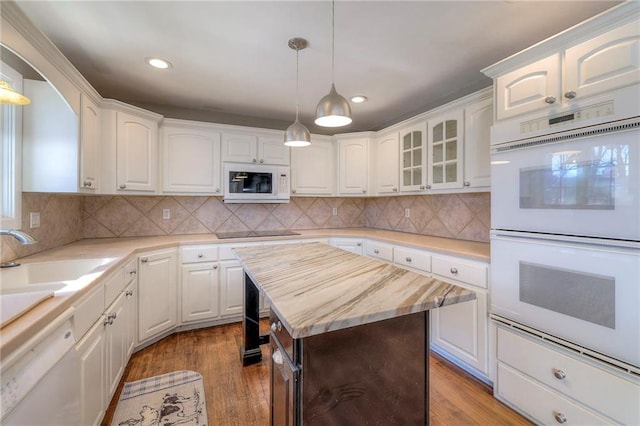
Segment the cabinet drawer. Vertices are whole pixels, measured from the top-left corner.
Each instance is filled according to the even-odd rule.
[[[431,272],[431,253],[425,252],[418,250],[400,247],[394,247],[393,258],[394,263],[400,266],[405,266],[425,272]]]
[[[507,364],[516,369],[550,387],[624,424],[640,424],[640,411],[637,406],[640,399],[640,380],[620,376],[586,362],[563,353],[551,347],[514,332],[499,327],[497,337],[497,357],[500,362]]]
[[[509,402],[541,424],[549,425],[562,423],[579,425],[612,424],[610,420],[601,417],[581,406],[533,380],[498,362],[497,377],[497,396]]]
[[[373,242],[366,240],[364,242],[364,254],[370,257],[380,259],[385,261],[392,262],[393,260],[393,246],[381,243]]]
[[[197,246],[181,247],[181,263],[208,262],[218,260],[218,247],[209,245],[201,245]]]
[[[78,304],[75,306],[74,321],[74,334],[79,341],[82,337],[100,317],[104,311],[105,303],[105,294],[104,285],[100,284],[86,296],[80,300]]]
[[[487,288],[487,266],[483,264],[468,262],[455,258],[444,256],[433,255],[432,260],[432,273],[471,285],[483,288]]]
[[[126,281],[125,280],[125,273],[124,268],[120,268],[119,270],[110,277],[108,279],[104,284],[105,292],[104,308],[108,307],[122,291],[124,289]]]

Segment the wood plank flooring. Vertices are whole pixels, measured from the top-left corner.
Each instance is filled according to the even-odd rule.
[[[103,425],[110,425],[123,384],[127,381],[132,381],[177,370],[194,370],[203,374],[209,426],[269,426],[269,380],[268,345],[262,345],[263,361],[259,364],[242,368],[240,350],[242,339],[241,323],[237,323],[174,334],[134,354],[129,363],[120,384],[103,420]],[[528,421],[495,399],[488,387],[439,357],[431,355],[430,364],[430,425],[530,425]],[[265,320],[260,326],[265,329],[268,325]]]

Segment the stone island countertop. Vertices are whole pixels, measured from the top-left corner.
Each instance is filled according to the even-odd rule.
[[[265,247],[241,247],[234,250],[245,271],[269,303],[293,338],[300,338],[370,323],[444,306],[476,299],[475,292],[443,281],[393,266],[384,262],[350,253],[323,243],[300,243]]]

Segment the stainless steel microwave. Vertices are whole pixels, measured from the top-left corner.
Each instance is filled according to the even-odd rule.
[[[290,168],[286,166],[276,166],[257,164],[253,164],[233,163],[225,162],[223,168],[224,194],[223,198],[225,203],[288,203],[290,199]]]

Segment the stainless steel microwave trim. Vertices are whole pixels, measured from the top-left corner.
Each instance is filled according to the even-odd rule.
[[[542,145],[556,143],[576,139],[591,137],[604,134],[608,134],[628,131],[640,128],[640,116],[627,119],[604,123],[602,124],[578,128],[573,130],[550,134],[544,136],[521,140],[512,143],[508,143],[496,146],[492,149],[492,153],[502,152]]]
[[[560,346],[574,353],[585,356],[597,362],[603,363],[608,367],[613,368],[626,374],[631,374],[640,378],[640,366],[636,366],[608,356],[600,352],[594,351],[566,340],[541,331],[518,322],[506,318],[494,313],[490,313],[490,318],[494,321],[504,326],[518,330],[526,334]]]

